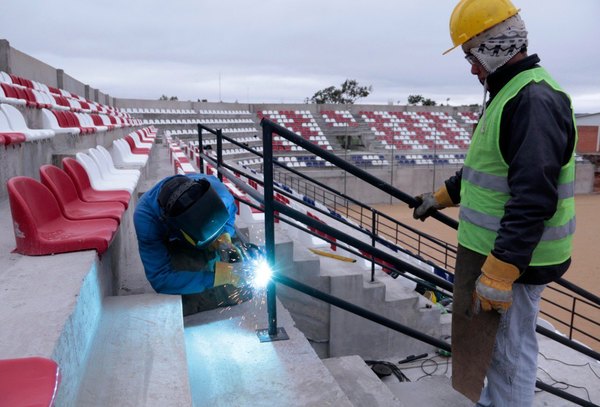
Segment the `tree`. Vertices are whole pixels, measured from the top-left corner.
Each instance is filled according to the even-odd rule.
[[[421,95],[409,95],[408,98],[408,104],[411,105],[433,106],[436,106],[437,104],[434,100],[427,98],[425,98]]]
[[[169,100],[172,101],[178,101],[178,97],[177,96],[173,96],[169,97],[168,96],[163,94],[158,100],[165,101]]]
[[[322,104],[326,103],[341,104],[354,104],[358,99],[366,97],[372,92],[372,86],[359,86],[357,81],[348,79],[338,88],[331,86],[318,91],[310,98],[305,99],[307,103],[313,103]]]

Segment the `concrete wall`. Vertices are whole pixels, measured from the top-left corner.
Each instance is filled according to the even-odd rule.
[[[62,70],[51,66],[10,46],[10,42],[4,39],[0,39],[0,70],[54,87],[57,87],[94,101],[104,104],[113,106],[114,102],[113,98],[87,85],[66,73]]]
[[[60,87],[63,89],[76,94],[77,95],[81,96],[85,95],[85,84],[77,80],[71,76],[65,73],[60,69],[58,71],[59,76],[62,72],[62,80],[63,84]]]
[[[40,82],[50,86],[57,86],[57,76],[56,69],[45,63],[36,59],[13,48],[10,48],[10,73],[32,80]]]

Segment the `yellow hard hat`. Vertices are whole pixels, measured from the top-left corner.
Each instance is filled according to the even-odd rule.
[[[461,0],[454,9],[450,19],[450,35],[454,46],[443,53],[445,54],[468,41],[472,38],[499,23],[517,14],[520,11],[512,4],[510,0]]]

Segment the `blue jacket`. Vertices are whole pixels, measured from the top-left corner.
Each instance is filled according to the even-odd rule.
[[[158,204],[158,196],[160,189],[164,182],[173,177],[167,177],[160,181],[151,189],[143,194],[136,207],[134,215],[134,223],[137,236],[140,256],[145,270],[146,277],[156,292],[167,294],[189,294],[198,293],[212,287],[214,282],[214,275],[213,270],[176,270],[172,267],[167,242],[174,239],[181,239],[180,233],[170,230],[161,219],[161,210]],[[187,174],[190,179],[205,179],[209,181],[222,200],[230,215],[224,230],[233,237],[235,232],[234,225],[237,208],[233,197],[225,186],[216,177],[203,174]]]

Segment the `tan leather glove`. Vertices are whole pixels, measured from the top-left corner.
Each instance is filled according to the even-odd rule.
[[[475,312],[478,312],[480,308],[484,311],[491,311],[492,309],[502,314],[508,310],[512,303],[512,286],[515,280],[519,277],[520,273],[519,269],[514,265],[501,261],[490,253],[482,267],[482,273],[476,282],[476,286],[474,295],[475,299]]]
[[[409,205],[410,208],[415,208],[413,212],[413,218],[423,221],[428,217],[436,210],[446,208],[454,205],[445,185],[444,185],[433,193],[428,192],[417,196],[415,198],[417,205]]]
[[[234,263],[216,262],[215,268],[214,287],[227,284],[240,288],[248,285],[249,276],[248,272],[245,268],[243,263]]]
[[[231,236],[227,233],[222,233],[218,238],[213,241],[209,247],[210,249],[215,251],[219,254],[221,261],[231,263],[239,262],[242,261],[242,254],[238,248],[232,243]]]

